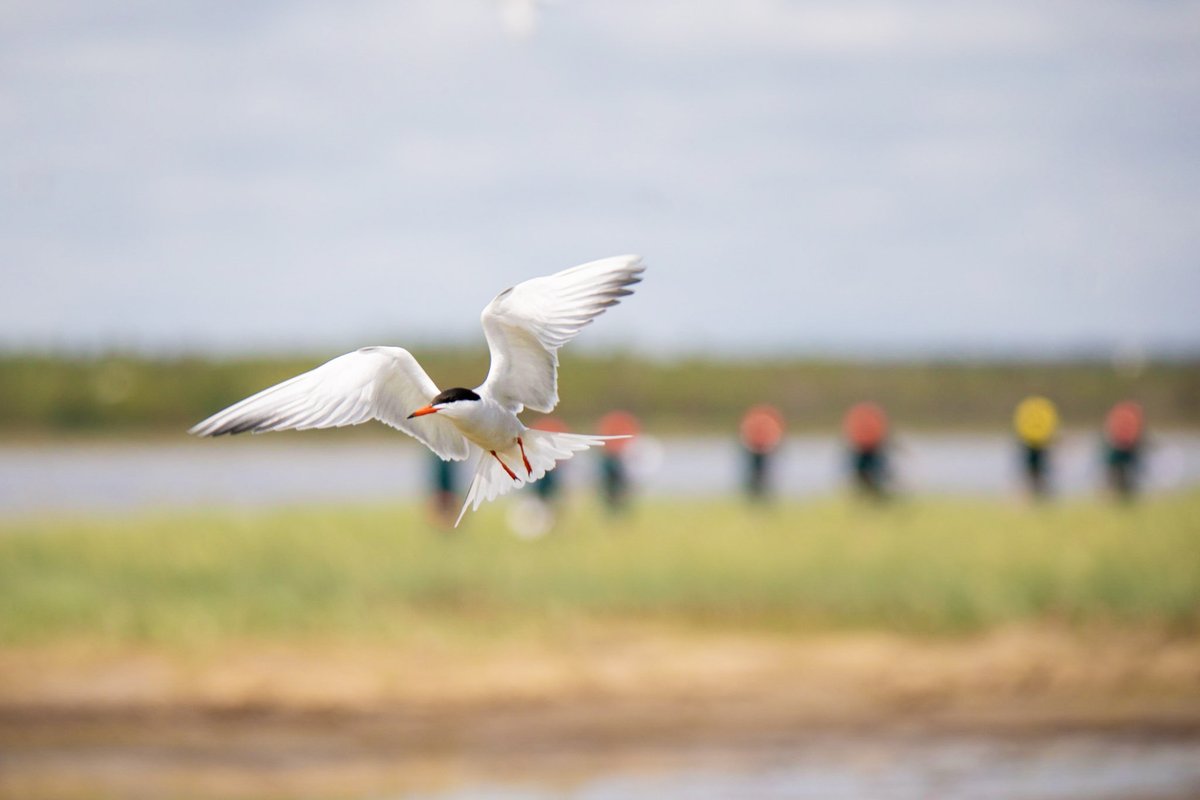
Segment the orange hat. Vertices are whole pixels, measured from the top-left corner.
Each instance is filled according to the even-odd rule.
[[[1124,401],[1116,404],[1107,414],[1104,425],[1105,434],[1110,444],[1117,447],[1126,448],[1136,445],[1143,434],[1144,422],[1143,410],[1140,404],[1132,401]]]
[[[640,423],[634,415],[626,411],[616,410],[604,415],[599,422],[599,434],[605,436],[635,436],[640,433]],[[610,452],[618,455],[624,451],[632,441],[632,437],[607,441],[605,445]]]
[[[852,445],[860,449],[872,449],[879,446],[887,436],[888,423],[885,413],[879,405],[869,402],[860,402],[849,409],[843,420],[843,432]]]
[[[775,449],[782,440],[784,432],[784,420],[780,411],[774,406],[767,404],[761,404],[751,407],[743,416],[740,426],[740,436],[745,447],[754,453],[768,453]]]

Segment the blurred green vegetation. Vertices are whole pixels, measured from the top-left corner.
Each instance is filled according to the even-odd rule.
[[[1058,403],[1067,427],[1096,428],[1110,405],[1127,397],[1143,402],[1152,428],[1200,427],[1200,362],[1151,362],[1131,376],[1100,362],[1039,363],[871,363],[754,359],[657,361],[625,355],[594,356],[583,352],[564,355],[561,374],[562,416],[575,429],[591,428],[599,415],[618,406],[637,413],[649,428],[661,433],[728,431],[751,403],[771,402],[783,409],[793,430],[834,430],[848,405],[867,398],[882,403],[899,427],[1007,429],[1016,403],[1030,393],[1046,394]],[[0,436],[106,433],[177,434],[216,411],[263,388],[318,365],[329,356],[222,360],[193,357],[162,359],[118,355],[84,358],[32,355],[0,355]],[[487,372],[486,350],[413,349],[439,386],[475,386]],[[382,426],[366,426],[360,430],[382,430]]]
[[[429,529],[418,506],[248,512],[210,512],[117,519],[5,521],[0,528],[0,645],[98,639],[104,642],[174,644],[332,636],[375,641],[400,640],[417,627],[474,630],[484,635],[589,620],[624,619],[788,632],[851,628],[950,634],[1021,622],[1145,626],[1194,633],[1200,618],[1200,493],[1192,492],[1124,508],[1095,498],[1049,506],[934,499],[867,508],[839,498],[756,510],[732,502],[647,504],[626,520],[608,520],[590,505],[570,508],[556,533],[532,543],[515,538],[503,527],[503,507],[489,507],[452,534]]]

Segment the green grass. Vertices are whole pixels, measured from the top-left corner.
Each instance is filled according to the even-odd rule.
[[[513,538],[503,527],[503,509],[489,508],[452,535],[430,530],[419,507],[308,509],[277,512],[212,512],[107,520],[5,522],[0,527],[0,645],[96,638],[104,642],[179,644],[250,638],[281,639],[333,636],[375,641],[400,639],[417,629],[454,628],[489,635],[524,627],[541,628],[579,619],[637,619],[690,625],[794,631],[849,628],[931,633],[970,632],[1008,623],[1047,620],[1066,625],[1117,624],[1194,631],[1200,618],[1200,493],[1194,492],[1124,508],[1096,499],[1036,508],[1011,502],[928,499],[875,508],[833,499],[757,512],[732,502],[646,504],[628,519],[611,523],[588,506],[571,510],[556,533],[532,543]]]
[[[624,355],[597,356],[584,350],[563,353],[560,391],[566,402],[559,411],[575,429],[591,428],[601,414],[618,406],[636,412],[654,432],[732,431],[747,406],[768,401],[781,407],[794,429],[834,432],[849,405],[868,398],[884,404],[899,430],[920,427],[1008,430],[1014,405],[1031,393],[1046,394],[1058,403],[1066,426],[1095,430],[1114,401],[1132,398],[1143,403],[1151,428],[1200,427],[1200,362],[1189,360],[1153,362],[1135,374],[1121,373],[1105,362],[840,362],[786,358],[764,359],[655,361]],[[204,358],[149,358],[116,354],[92,357],[0,353],[0,436],[31,436],[146,433],[178,435],[200,419],[256,391],[318,365],[340,351],[336,349],[308,356],[215,360]],[[412,347],[439,386],[475,385],[487,371],[486,348],[455,349]]]

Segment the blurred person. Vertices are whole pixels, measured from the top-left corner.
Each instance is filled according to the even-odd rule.
[[[457,462],[445,461],[431,453],[430,464],[430,501],[428,506],[431,520],[441,528],[452,529],[458,512],[457,475]]]
[[[878,500],[886,498],[888,481],[887,452],[888,421],[885,413],[879,405],[871,402],[860,402],[849,408],[843,420],[843,432],[850,448],[850,462],[854,486],[862,495]]]
[[[621,513],[627,510],[631,488],[630,474],[625,458],[634,439],[640,432],[641,428],[639,421],[633,414],[625,411],[615,410],[604,415],[599,422],[599,436],[623,436],[631,438],[611,439],[606,441],[600,453],[601,465],[601,496],[607,510],[613,514]]]
[[[772,457],[782,442],[784,431],[784,420],[781,412],[774,406],[767,404],[759,404],[748,409],[741,421],[739,432],[742,446],[746,455],[746,473],[745,490],[750,501],[762,501],[769,498],[770,486],[769,474]]]
[[[1144,414],[1141,405],[1133,401],[1122,401],[1113,406],[1106,416],[1103,429],[1104,455],[1108,485],[1111,491],[1122,500],[1132,500],[1137,492],[1145,438],[1144,431]]]
[[[539,500],[549,506],[556,505],[561,493],[560,488],[560,482],[566,465],[562,465],[555,472],[548,472],[541,481],[534,484],[534,491]],[[565,423],[557,417],[547,416],[536,421],[530,427],[536,430],[546,431],[552,433],[566,433],[570,431]]]
[[[1059,426],[1059,415],[1054,403],[1043,396],[1030,396],[1020,402],[1014,411],[1013,425],[1021,446],[1021,468],[1027,490],[1033,498],[1044,498],[1049,494],[1050,484],[1049,450]]]

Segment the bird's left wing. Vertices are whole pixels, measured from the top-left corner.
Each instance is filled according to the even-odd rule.
[[[336,358],[316,368],[245,399],[197,424],[188,433],[203,436],[296,429],[342,427],[377,419],[416,438],[445,460],[464,460],[471,450],[467,441],[449,420],[429,415],[410,421],[407,416],[432,400],[439,390],[413,356],[404,348],[376,346],[363,348]]]
[[[481,320],[491,353],[491,365],[484,387],[491,396],[514,412],[527,408],[547,413],[557,405],[557,351],[608,308],[633,292],[628,287],[639,282],[644,268],[638,255],[613,257],[585,264],[548,276],[527,280],[499,294],[482,312]]]

